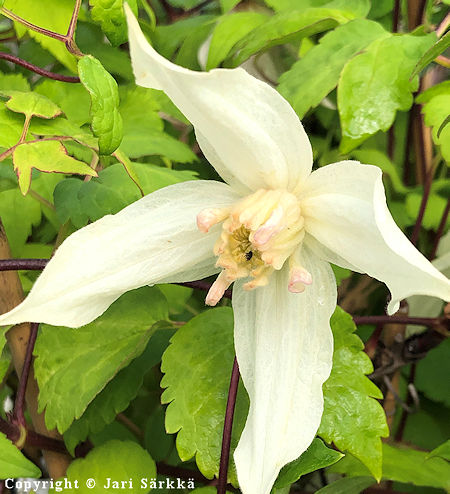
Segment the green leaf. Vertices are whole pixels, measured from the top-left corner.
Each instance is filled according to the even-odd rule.
[[[450,164],[450,126],[445,124],[450,114],[450,81],[445,81],[431,88],[418,96],[416,99],[418,103],[424,103],[422,110],[425,116],[425,124],[432,127],[432,136],[435,144],[441,146],[441,151],[445,160]]]
[[[201,4],[205,0],[168,0],[168,3],[174,7],[181,8],[185,10],[189,10],[194,8]]]
[[[215,16],[207,15],[198,15],[180,20],[168,25],[158,26],[157,27],[152,38],[153,43],[156,50],[167,59],[172,59],[175,53],[179,48],[187,37],[194,31],[209,23],[216,18]]]
[[[20,451],[4,434],[0,432],[0,478],[5,479],[9,478],[26,477],[38,478],[42,475],[40,469],[25,457],[23,455]]]
[[[72,462],[67,471],[67,479],[72,482],[78,481],[79,488],[75,491],[80,494],[113,492],[113,485],[106,489],[102,488],[107,484],[107,479],[121,481],[131,481],[132,488],[127,482],[127,492],[144,494],[151,489],[141,487],[141,479],[156,479],[156,466],[153,460],[147,452],[135,442],[113,440],[95,448],[83,459],[79,459]],[[87,482],[90,478],[95,480],[95,487],[87,488]],[[116,488],[120,490],[120,483]]]
[[[5,105],[0,105],[0,146],[7,149],[15,145],[19,140],[22,132],[23,126],[23,117],[8,110]]]
[[[186,144],[163,132],[159,131],[153,131],[149,132],[141,132],[134,134],[128,134],[119,148],[131,158],[138,158],[144,156],[161,155],[173,161],[183,163],[187,163],[197,160],[196,156]]]
[[[221,8],[223,13],[226,13],[233,9],[240,1],[241,0],[220,0],[220,2]]]
[[[122,141],[122,119],[118,109],[119,103],[119,97],[117,84],[113,77],[107,72],[99,61],[91,56],[84,56],[78,63],[79,76],[82,83],[91,95],[91,104],[92,130],[94,134],[99,140],[99,147],[100,153],[105,155],[112,154]]]
[[[9,327],[5,327],[0,329],[0,383],[2,383],[10,364],[10,359],[1,355],[4,349],[6,343],[6,339],[5,335],[6,333],[9,329]]]
[[[107,214],[114,214],[142,197],[137,186],[129,177],[122,164],[115,164],[100,172],[98,177],[88,182],[84,182],[74,178],[67,179],[58,184],[54,193],[56,211],[60,222],[65,223],[69,218],[77,229],[87,224],[89,220],[95,221]],[[133,167],[144,193],[148,194],[165,186],[196,178],[192,171],[175,171],[149,164],[133,163]]]
[[[312,7],[323,7],[342,10],[347,12],[351,12],[355,17],[365,17],[369,11],[371,4],[370,0],[265,0],[265,3],[270,6],[276,11],[291,10],[303,10]]]
[[[381,476],[381,466],[382,458],[380,437],[386,437],[389,433],[383,408],[374,398],[382,398],[381,392],[365,375],[373,371],[373,366],[369,358],[363,351],[364,345],[358,336],[354,334],[356,327],[350,315],[338,307],[330,320],[334,338],[333,368],[330,377],[324,385],[324,412],[318,434],[329,443],[333,442],[339,449],[350,452],[361,460],[370,470],[378,480]]]
[[[450,461],[450,440],[448,440],[433,450],[428,454],[427,458],[438,457],[442,458],[448,461]]]
[[[448,491],[450,488],[450,464],[442,458],[436,457],[427,459],[428,453],[423,451],[419,451],[408,448],[400,447],[395,447],[387,444],[383,444],[383,479],[413,484],[417,486],[426,486],[444,489]],[[351,455],[347,455],[344,459],[331,467],[331,471],[345,474],[352,477],[369,475],[369,472],[363,464]]]
[[[93,176],[97,176],[97,172],[85,163],[68,156],[67,151],[61,142],[54,140],[50,141],[26,142],[16,147],[13,153],[14,169],[17,173],[20,189],[23,195],[26,195],[30,187],[31,181],[32,168],[48,173],[54,172],[59,173],[67,173]]]
[[[0,92],[11,90],[27,92],[30,91],[30,86],[27,80],[23,75],[19,73],[15,74],[6,74],[0,73]]]
[[[201,472],[208,478],[218,475],[224,416],[230,377],[234,358],[233,331],[233,314],[231,308],[217,308],[205,312],[195,317],[177,331],[163,356],[161,369],[165,374],[160,385],[166,389],[161,398],[163,403],[169,403],[166,412],[166,429],[169,434],[178,432],[176,444],[181,460],[186,461],[194,457]],[[242,387],[238,393],[233,429],[232,451],[235,447],[242,431],[248,410],[248,400]],[[235,466],[231,465],[229,473],[229,480],[236,484]]]
[[[413,102],[412,94],[418,87],[418,78],[410,81],[409,77],[413,67],[423,53],[433,42],[435,35],[419,36],[405,34],[374,41],[365,52],[355,57],[346,64],[342,72],[338,89],[338,107],[341,121],[342,133],[341,151],[345,153],[349,152],[370,136],[380,130],[387,131],[393,123],[397,110],[408,110]]]
[[[100,24],[103,31],[113,46],[117,46],[127,41],[127,26],[123,8],[124,0],[89,0],[89,3],[92,8],[91,14],[94,21]],[[136,16],[138,15],[137,0],[127,0],[128,4]]]
[[[230,51],[236,43],[250,32],[270,18],[265,14],[254,12],[239,12],[234,14],[223,16],[217,24],[213,32],[209,49],[206,71],[216,67],[225,59]]]
[[[12,111],[25,114],[28,119],[34,116],[47,119],[52,119],[62,114],[62,111],[56,104],[46,97],[40,94],[33,92],[9,91],[3,91],[3,94],[9,98],[5,106]]]
[[[237,43],[232,50],[230,55],[227,59],[227,64],[235,67],[240,65],[252,55],[262,50],[266,50],[270,47],[280,44],[285,43],[331,29],[354,18],[353,14],[338,10],[322,8],[311,8],[304,11],[283,12],[276,14],[263,24],[252,31]]]
[[[41,221],[41,208],[38,202],[29,196],[24,197],[19,190],[16,188],[12,190],[6,190],[0,193],[0,217],[4,226],[6,233],[13,255],[16,255],[31,234],[33,226],[39,225]]]
[[[137,395],[146,373],[160,361],[162,352],[154,351],[160,338],[158,333],[163,332],[173,334],[170,330],[162,329],[152,335],[144,352],[116,375],[94,399],[80,418],[72,423],[70,427],[64,434],[64,439],[69,451],[73,454],[75,448],[78,443],[86,439],[89,435],[98,433],[115,420],[117,414],[123,412]]]
[[[415,67],[410,77],[412,78],[419,74],[423,69],[450,46],[450,31],[440,38],[425,54],[424,54]]]
[[[428,352],[425,358],[424,358],[417,363],[415,385],[419,391],[423,392],[430,399],[444,404],[450,408],[450,384],[448,379],[442,379],[442,376],[449,375],[450,369],[450,361],[448,357],[450,349],[450,339],[446,339],[436,347]]]
[[[66,34],[72,14],[74,6],[73,0],[47,0],[43,9],[42,4],[33,0],[5,0],[4,6],[12,11],[17,15],[36,25],[61,34]],[[64,65],[73,72],[76,73],[76,59],[66,48],[64,44],[60,41],[28,29],[20,23],[15,23],[15,28],[19,38],[23,37],[27,33],[38,42]]]
[[[337,462],[345,455],[332,449],[327,448],[321,440],[316,437],[306,451],[296,460],[283,467],[274,485],[274,489],[280,489],[286,487],[295,482],[303,475],[313,472],[318,469],[327,467]]]
[[[56,426],[61,433],[65,432],[74,420],[82,415],[89,404],[114,376],[132,360],[141,354],[154,330],[154,323],[168,318],[166,300],[157,289],[146,287],[123,294],[103,315],[93,322],[76,330],[60,327],[43,326],[35,348],[35,372],[40,391],[39,398],[39,411],[45,410],[46,425],[51,430]]]
[[[69,84],[59,81],[46,79],[34,88],[35,92],[45,96],[55,102],[63,111],[69,120],[80,126],[90,121],[89,109],[90,105],[90,100],[89,96],[81,84]]]
[[[195,160],[196,156],[187,145],[164,132],[164,124],[158,113],[161,108],[160,93],[150,89],[134,86],[121,89],[121,98],[120,111],[123,116],[123,139],[120,148],[126,155],[132,158],[153,155],[161,155],[178,162],[190,162]]]
[[[394,190],[399,194],[405,195],[409,193],[409,189],[404,184],[398,172],[395,164],[388,158],[386,154],[379,150],[375,149],[360,149],[352,152],[350,155],[362,163],[377,166],[382,170],[384,174],[388,175],[392,183]]]
[[[441,219],[447,204],[447,200],[436,194],[431,193],[428,199],[424,216],[422,222],[422,226],[426,229],[431,229],[435,231],[439,228]],[[419,193],[415,193],[411,192],[406,199],[406,211],[411,218],[417,218],[422,200],[422,195]],[[447,222],[447,225],[450,221],[450,217]]]
[[[365,490],[368,487],[374,484],[374,479],[371,477],[346,477],[338,480],[318,490],[315,494],[359,494]]]
[[[377,22],[361,19],[357,19],[339,27],[322,37],[319,44],[310,49],[305,56],[298,61],[286,72],[281,76],[278,90],[291,104],[301,119],[309,109],[316,106],[337,86],[340,74],[348,60],[355,56],[376,39],[389,35]]]

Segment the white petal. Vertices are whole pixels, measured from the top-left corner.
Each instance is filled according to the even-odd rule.
[[[65,240],[38,279],[24,302],[8,313],[0,316],[0,325],[32,321],[72,327],[78,327],[88,323],[103,313],[120,295],[129,290],[156,283],[189,281],[203,278],[215,273],[213,247],[221,226],[212,227],[207,234],[199,232],[196,225],[196,216],[203,208],[228,206],[239,198],[226,184],[210,181],[193,181],[173,185],[159,190],[137,201],[115,215],[109,215],[76,232]]]
[[[312,173],[308,179],[302,192],[301,206],[304,217],[306,231],[325,247],[337,255],[324,257],[344,267],[352,264],[359,272],[364,272],[385,283],[391,291],[392,299],[388,306],[388,313],[392,314],[398,310],[399,301],[414,294],[420,294],[438,297],[450,301],[450,281],[437,270],[430,263],[411,243],[396,225],[387,208],[381,171],[378,167],[345,161],[326,166]]]
[[[289,271],[287,266],[272,274],[269,285],[249,292],[242,289],[243,281],[235,282],[233,293],[233,303],[235,322],[235,343],[238,362],[243,381],[250,398],[250,410],[244,430],[234,455],[239,483],[243,494],[268,494],[280,470],[284,465],[300,456],[307,448],[313,439],[319,426],[323,410],[322,384],[328,378],[332,364],[333,341],[329,320],[336,306],[336,285],[333,273],[328,263],[319,259],[305,248],[301,255],[302,265],[312,274],[313,282],[303,293],[292,293],[288,291]]]
[[[216,69],[209,72],[196,72],[175,65],[160,56],[147,42],[131,10],[127,8],[130,50],[137,85],[163,90],[194,126],[201,146],[206,156],[222,177],[231,185],[239,189],[254,190],[261,188],[294,188],[310,174],[312,163],[312,152],[308,138],[296,114],[289,104],[275,89],[251,76],[244,69]]]

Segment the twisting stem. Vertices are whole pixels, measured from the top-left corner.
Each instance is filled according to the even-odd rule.
[[[234,360],[230,382],[224,424],[220,462],[219,473],[217,488],[217,494],[226,494],[227,481],[227,477],[229,461],[231,442],[232,429],[235,406],[239,381],[239,370],[236,357]]]
[[[67,33],[66,35],[67,39],[73,39],[76,27],[80,9],[82,2],[82,0],[76,0],[76,1],[72,15],[68,29]]]
[[[4,259],[0,261],[0,271],[28,270],[40,270],[44,269],[46,265],[49,261],[49,259]]]
[[[25,68],[42,76],[55,80],[71,83],[80,83],[80,78],[73,76],[67,76],[55,73],[41,68],[15,56],[6,53],[0,52],[0,58],[13,63],[21,66]]]
[[[447,202],[447,204],[442,216],[440,223],[438,227],[434,241],[433,247],[430,256],[430,260],[433,260],[436,256],[440,240],[444,232],[445,226],[446,225],[449,214],[450,206],[450,198]]]
[[[26,390],[32,362],[34,348],[37,336],[39,325],[39,323],[31,323],[30,334],[26,352],[22,373],[20,378],[19,385],[15,402],[13,417],[14,422],[19,425],[25,427],[26,423],[24,415]]]

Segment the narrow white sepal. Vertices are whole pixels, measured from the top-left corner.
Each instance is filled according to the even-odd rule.
[[[199,144],[207,158],[224,180],[242,193],[263,188],[285,188],[292,190],[305,180],[312,168],[312,152],[309,140],[298,117],[290,105],[275,89],[250,75],[244,69],[215,69],[208,72],[196,72],[175,65],[158,54],[147,41],[130,9],[126,6],[131,58],[137,85],[163,90],[194,126]]]
[[[235,343],[238,362],[243,381],[250,398],[250,410],[244,430],[234,455],[240,487],[244,494],[269,494],[280,469],[286,464],[300,456],[307,448],[313,439],[320,424],[323,408],[322,385],[329,375],[332,364],[333,340],[329,320],[336,306],[336,285],[333,273],[328,263],[317,258],[305,247],[300,254],[301,263],[312,275],[314,282],[302,293],[292,293],[288,292],[289,274],[288,266],[272,274],[268,285],[249,292],[242,289],[243,281],[236,282],[233,291],[233,304],[235,320]]]
[[[378,167],[360,164],[356,162],[345,161],[328,165],[313,172],[307,180],[302,190],[301,203],[302,213],[305,218],[305,228],[308,234],[325,247],[319,252],[328,260],[344,267],[353,266],[358,272],[364,272],[386,284],[391,292],[392,298],[388,306],[388,313],[392,314],[398,310],[400,300],[415,294],[420,294],[438,297],[446,301],[450,301],[450,281],[434,267],[411,243],[395,223],[387,207],[381,171]]]
[[[77,231],[65,240],[38,279],[24,302],[11,311],[0,316],[0,325],[13,324],[29,321],[74,327],[85,325],[99,316],[124,292],[143,286],[157,283],[190,281],[203,278],[217,272],[214,263],[213,247],[220,230],[219,226],[213,228],[206,234],[197,230],[196,219],[198,212],[208,207],[228,207],[239,198],[227,184],[211,181],[192,181],[173,185],[159,190],[139,200],[115,215],[109,215]]]

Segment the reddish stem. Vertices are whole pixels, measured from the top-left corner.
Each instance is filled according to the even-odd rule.
[[[15,403],[13,417],[13,422],[24,427],[26,426],[26,422],[24,414],[25,406],[25,398],[28,380],[30,372],[33,356],[33,352],[37,336],[39,325],[39,323],[31,323],[30,328],[30,335],[28,343],[23,367],[16,398]]]
[[[41,68],[34,65],[24,60],[12,55],[6,53],[0,52],[0,58],[13,63],[21,66],[25,68],[42,76],[55,80],[71,83],[79,83],[80,81],[79,77],[61,75]]]
[[[232,428],[239,380],[239,370],[236,357],[234,360],[230,382],[224,422],[223,436],[222,443],[219,472],[217,487],[217,494],[226,494],[228,469],[231,443]]]
[[[411,241],[416,247],[419,236],[424,216],[430,193],[433,177],[433,172],[430,170],[428,170],[425,176],[424,189],[419,211],[411,238]]]
[[[430,256],[430,260],[433,260],[436,256],[440,240],[444,232],[444,231],[447,221],[450,209],[450,198],[447,202],[447,204],[442,216],[440,223],[438,227],[434,241],[433,247]]]

